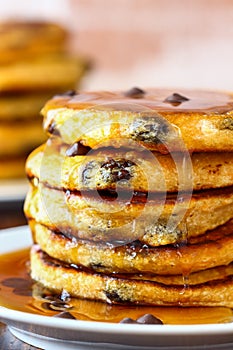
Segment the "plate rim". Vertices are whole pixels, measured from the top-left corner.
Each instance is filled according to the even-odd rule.
[[[115,334],[122,333],[127,334],[132,332],[135,333],[135,330],[142,335],[152,334],[167,335],[203,335],[213,333],[224,334],[233,333],[233,324],[229,323],[216,324],[174,325],[146,325],[124,324],[109,322],[105,322],[82,320],[74,320],[54,318],[47,316],[28,313],[3,307],[0,305],[1,314],[0,318],[7,319],[14,321],[19,321],[23,323],[31,323],[35,325],[55,327],[64,329],[64,325],[67,330],[80,330],[91,331],[94,327],[95,332],[106,332],[106,329],[110,331],[114,331]]]

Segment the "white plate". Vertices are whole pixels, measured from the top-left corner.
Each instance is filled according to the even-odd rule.
[[[17,201],[24,200],[26,194],[28,189],[28,183],[27,179],[20,179],[16,180],[1,180],[0,183],[0,202]]]
[[[12,333],[17,337],[26,342],[37,347],[48,350],[70,349],[89,350],[97,349],[102,350],[143,350],[170,349],[174,350],[181,349],[192,349],[194,350],[205,349],[233,350],[233,323],[219,324],[185,325],[147,325],[123,324],[83,321],[57,318],[21,312],[0,306],[0,320],[8,324]],[[28,247],[31,243],[31,237],[28,227],[19,227],[17,228],[4,230],[0,231],[0,254]]]

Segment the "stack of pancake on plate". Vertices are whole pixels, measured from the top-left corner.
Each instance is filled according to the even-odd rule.
[[[56,93],[63,92],[67,90],[76,88],[78,83],[86,68],[86,63],[79,58],[73,57],[68,53],[67,46],[68,35],[67,31],[58,25],[47,22],[25,22],[9,21],[0,24],[0,137],[1,141],[0,154],[0,178],[14,178],[24,176],[25,172],[24,168],[26,156],[37,146],[46,139],[41,126],[41,120],[39,113],[46,101]]]
[[[34,243],[31,252],[31,277],[56,293],[65,292],[74,297],[103,301],[109,303],[188,306],[233,306],[233,100],[233,94],[194,90],[180,91],[135,88],[124,92],[88,92],[58,96],[48,101],[43,110],[45,128],[50,136],[48,142],[32,152],[27,161],[26,169],[31,185],[25,204],[25,211],[33,235]]]

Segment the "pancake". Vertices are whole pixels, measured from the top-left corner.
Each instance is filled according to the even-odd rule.
[[[232,293],[233,289],[232,274],[226,277],[219,278],[219,279],[186,287],[183,285],[168,285],[153,281],[133,279],[128,279],[127,276],[122,277],[118,277],[114,275],[98,274],[79,266],[72,266],[53,259],[43,252],[35,245],[31,251],[31,274],[32,278],[41,283],[46,287],[57,293],[61,293],[64,289],[70,296],[95,300],[100,300],[112,304],[119,304],[158,305],[201,306],[222,306],[233,307]]]
[[[81,265],[91,269],[96,272],[107,273],[149,274],[166,275],[183,275],[187,276],[191,273],[231,263],[233,254],[233,220],[224,225],[219,227],[205,235],[199,237],[195,240],[190,238],[186,245],[176,246],[149,247],[139,243],[141,242],[134,242],[124,246],[116,247],[111,247],[86,241],[79,240],[71,235],[68,237],[59,232],[54,232],[45,226],[41,225],[34,221],[28,221],[33,235],[34,242],[38,244],[42,250],[52,257],[70,264]],[[163,281],[167,278],[163,277]]]
[[[187,155],[178,154],[172,155],[163,155],[157,152],[139,152],[126,149],[114,149],[90,150],[86,155],[66,156],[68,146],[57,144],[55,140],[48,144],[41,146],[32,152],[27,161],[26,167],[26,171],[29,178],[36,177],[42,182],[52,187],[79,191],[88,190],[129,190],[144,192],[177,192],[180,190],[199,190],[225,187],[233,185],[233,153],[226,152],[210,153],[194,153],[191,157],[191,164],[185,164]]]
[[[136,306],[233,307],[233,200],[232,169],[233,141],[233,94],[226,92],[217,92],[192,90],[148,89],[144,91],[138,88],[123,92],[89,92],[77,93],[71,90],[48,101],[42,111],[44,118],[44,128],[49,136],[49,141],[34,151],[27,160],[26,171],[31,185],[25,201],[24,210],[31,230],[34,243],[31,250],[31,277],[44,288],[48,288],[51,297],[65,295],[76,300],[89,300],[135,307]]]
[[[67,45],[68,35],[67,30],[59,25],[49,22],[37,20],[33,21],[25,20],[14,20],[0,23],[0,136],[1,141],[0,156],[2,163],[0,168],[2,171],[0,178],[12,178],[21,176],[25,176],[25,171],[22,171],[22,162],[33,148],[44,142],[46,138],[42,126],[42,120],[38,117],[39,113],[45,102],[49,98],[55,93],[60,93],[72,89],[76,87],[87,68],[86,61],[69,53]]]
[[[0,136],[1,142],[0,153],[0,157],[26,155],[34,148],[44,141],[46,137],[42,128],[40,118],[29,121],[20,121],[12,123],[0,123]]]
[[[22,121],[30,121],[30,119],[36,120],[41,109],[46,101],[53,93],[45,93],[23,94],[12,94],[8,96],[0,96],[0,125],[3,123]],[[42,118],[41,123],[42,125]],[[40,127],[41,130],[41,124]]]
[[[146,244],[156,246],[180,242],[189,237],[200,235],[207,231],[225,223],[233,217],[233,193],[231,187],[224,190],[203,191],[186,198],[184,193],[179,199],[175,194],[167,198],[158,196],[152,199],[150,198],[128,195],[123,191],[124,198],[116,198],[111,201],[109,196],[101,197],[98,193],[78,194],[47,187],[41,184],[37,187],[37,178],[28,193],[24,208],[27,217],[47,226],[53,230],[58,230],[65,233],[70,233],[78,238],[102,242],[114,243],[119,245],[139,239]]]
[[[32,287],[33,298],[31,302],[31,305],[38,310],[42,310],[43,314],[45,309],[47,315],[54,316],[59,311],[56,310],[56,302],[61,300],[63,308],[65,312],[68,305],[69,312],[79,320],[83,320],[103,322],[113,322],[117,323],[126,318],[130,318],[136,320],[140,318],[144,315],[152,315],[163,321],[164,324],[211,324],[231,322],[232,318],[232,310],[228,308],[222,307],[165,307],[163,306],[159,307],[128,305],[112,305],[98,301],[73,298],[64,301],[61,299],[61,295],[51,295],[51,291],[43,286],[39,283],[35,282]]]
[[[119,146],[125,140],[135,148],[137,145],[164,153],[171,151],[177,151],[202,152],[233,151],[233,97],[232,93],[189,90],[179,90],[179,95],[168,89],[148,89],[144,91],[136,89],[126,92],[85,92],[70,96],[58,96],[47,102],[42,112],[45,118],[44,127],[50,133],[60,134],[62,141],[70,145],[76,142],[80,142],[92,148],[99,148],[104,145]]]
[[[62,27],[57,24],[43,21],[12,21],[0,22],[0,35],[1,39],[0,44],[0,64],[9,64],[9,62],[13,62],[43,53],[62,52],[64,49],[65,42],[67,39],[67,31]]]
[[[45,56],[41,56],[28,60],[20,61],[10,65],[0,66],[0,93],[18,92],[47,91],[65,91],[69,89],[74,89],[86,70],[86,64],[79,58],[66,55],[56,55]]]

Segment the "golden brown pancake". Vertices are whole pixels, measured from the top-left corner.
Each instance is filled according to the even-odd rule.
[[[104,145],[119,146],[125,139],[133,147],[140,145],[151,150],[157,150],[163,153],[187,149],[191,152],[202,152],[233,151],[233,94],[225,92],[218,92],[190,90],[182,90],[176,91],[169,89],[148,89],[144,91],[135,89],[127,92],[85,92],[72,96],[57,97],[51,100],[44,106],[43,113],[45,119],[44,128],[51,133],[59,133],[62,140],[70,145],[76,142],[80,142],[92,148],[99,148]]]
[[[39,249],[38,246],[34,246],[31,251],[31,274],[32,278],[41,283],[46,287],[57,293],[61,293],[64,290],[74,297],[104,301],[108,303],[127,304],[169,306],[175,305],[184,306],[222,306],[233,307],[233,287],[232,274],[218,279],[194,285],[184,286],[183,284],[167,285],[163,283],[148,280],[130,279],[125,276],[119,276],[95,273],[80,266],[71,265],[63,263],[59,260],[53,259]]]
[[[0,136],[1,142],[0,153],[0,157],[2,161],[0,178],[5,178],[23,176],[21,157],[25,159],[29,152],[47,139],[46,138],[42,128],[42,120],[38,116],[40,111],[46,100],[56,93],[60,93],[72,89],[76,87],[87,68],[87,62],[81,58],[72,56],[66,47],[68,36],[67,30],[58,25],[44,21],[15,21],[0,22]]]
[[[1,39],[0,44],[0,64],[6,64],[40,54],[63,51],[66,39],[67,39],[67,31],[62,27],[57,24],[43,21],[12,21],[0,22],[0,35]]]
[[[51,97],[52,93],[49,92],[45,93],[23,94],[11,94],[7,96],[0,96],[0,123],[6,123],[20,121],[30,121],[30,119],[36,120],[42,107],[49,97]],[[42,124],[42,117],[39,122]],[[41,124],[40,127],[41,130]]]
[[[0,153],[0,157],[5,157],[11,155],[11,156],[22,155],[27,155],[34,147],[38,146],[41,142],[45,141],[45,135],[43,130],[41,126],[41,121],[38,116],[37,119],[28,121],[21,121],[13,123],[0,123],[0,136],[1,142]]]
[[[69,313],[76,317],[79,320],[84,320],[104,322],[113,322],[117,323],[126,318],[130,318],[136,320],[144,315],[150,314],[159,319],[165,324],[211,324],[231,322],[232,318],[232,313],[231,309],[224,307],[167,307],[135,306],[124,304],[124,306],[115,304],[112,305],[98,301],[75,298],[70,298],[63,303],[65,311],[69,307]],[[59,295],[51,295],[51,291],[43,286],[39,283],[35,282],[32,287],[33,297],[31,303],[36,310],[41,310],[44,314],[44,308],[46,308],[46,314],[53,316],[57,314],[56,303],[54,307],[54,301],[59,300]]]
[[[100,197],[98,193],[81,195],[68,191],[64,192],[60,190],[47,187],[41,184],[37,187],[37,179],[28,193],[25,203],[24,209],[27,217],[47,226],[53,230],[59,230],[65,233],[70,233],[79,238],[86,240],[92,240],[98,242],[118,242],[121,244],[139,239],[146,244],[156,246],[179,242],[189,237],[200,235],[207,231],[225,223],[233,217],[233,193],[231,187],[224,190],[203,191],[193,195],[190,201],[186,201],[185,195],[182,195],[178,200],[174,194],[166,199],[162,197],[158,197],[151,199],[132,197],[132,193],[127,197],[110,201],[108,197]]]
[[[186,155],[177,154],[173,155],[163,155],[157,152],[152,151],[143,153],[126,149],[113,149],[91,150],[85,155],[67,156],[66,154],[69,150],[68,146],[57,145],[55,140],[46,145],[42,145],[32,152],[27,161],[26,170],[29,178],[36,177],[42,182],[56,188],[68,189],[72,191],[95,190],[130,190],[144,192],[174,192],[191,189],[196,190],[226,187],[233,185],[233,153],[228,152],[208,153],[195,153],[191,156],[190,165],[185,165]]]
[[[148,89],[144,91],[138,88],[123,92],[89,92],[77,93],[73,91],[53,97],[43,108],[44,126],[50,137],[46,145],[42,145],[31,154],[27,162],[26,171],[31,184],[25,203],[24,210],[30,226],[34,243],[31,252],[31,277],[57,295],[64,291],[73,298],[102,301],[110,304],[194,307],[198,306],[233,307],[233,188],[232,183],[233,157],[233,93],[192,90]]]
[[[39,56],[35,58],[14,63],[10,65],[0,66],[0,93],[18,92],[47,91],[65,91],[69,89],[74,89],[86,70],[86,64],[80,59],[75,57],[71,57],[67,55],[52,55],[48,56]]]
[[[0,179],[4,179],[25,177],[25,164],[28,154],[37,146],[47,138],[42,127],[42,119],[39,115],[40,110],[46,100],[50,95],[49,93],[36,93],[34,94],[29,94],[21,95],[14,94],[7,96],[0,96],[0,135],[1,139],[0,156]]]
[[[187,276],[191,273],[204,270],[223,265],[227,265],[232,261],[233,247],[233,220],[211,231],[206,235],[201,236],[196,239],[190,239],[187,243],[180,246],[171,246],[151,247],[135,242],[119,247],[100,245],[102,244],[79,240],[71,235],[68,237],[59,232],[54,232],[45,226],[41,225],[34,221],[29,221],[30,226],[33,236],[34,242],[38,244],[42,250],[52,257],[70,264],[81,265],[91,269],[97,272],[105,273],[152,274],[168,276],[175,275],[183,275]],[[165,281],[167,277],[162,277],[159,279]]]

